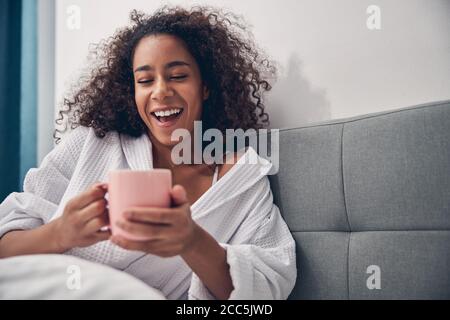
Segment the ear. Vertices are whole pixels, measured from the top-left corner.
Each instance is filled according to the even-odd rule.
[[[203,87],[203,100],[206,101],[209,97],[209,93],[210,95],[208,87],[205,84]]]

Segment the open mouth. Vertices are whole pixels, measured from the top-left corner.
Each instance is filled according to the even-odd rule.
[[[164,124],[168,124],[173,123],[179,119],[185,110],[183,109],[174,108],[174,109],[167,111],[152,112],[151,114],[159,123]]]

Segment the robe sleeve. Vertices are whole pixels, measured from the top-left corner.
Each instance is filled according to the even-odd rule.
[[[0,205],[0,238],[5,234],[14,230],[28,230],[36,228],[47,222],[57,210],[60,201],[67,187],[75,167],[76,161],[84,142],[88,128],[79,127],[73,131],[44,158],[39,168],[33,168],[28,171],[24,179],[23,192],[15,192],[10,194]]]
[[[231,300],[282,300],[287,299],[295,284],[297,275],[295,247],[295,242],[278,208],[273,202],[271,191],[267,181],[266,186],[266,196],[255,205],[253,210],[239,229],[234,239],[228,244],[221,243],[222,247],[226,249],[227,255],[227,262],[230,268],[230,273],[234,288],[229,298]],[[188,294],[188,299],[211,300],[215,298],[194,272]]]

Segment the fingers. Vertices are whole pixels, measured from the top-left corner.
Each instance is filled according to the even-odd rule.
[[[100,199],[104,198],[107,191],[107,185],[103,183],[97,183],[92,186],[86,191],[79,195],[75,197],[67,203],[68,208],[69,206],[70,211],[74,211],[79,210],[84,208],[93,202]]]
[[[187,194],[184,188],[180,185],[175,185],[172,189],[171,191],[172,205],[176,207],[180,206],[184,204],[188,201],[187,196]]]
[[[174,217],[174,213],[173,209],[167,208],[131,208],[124,213],[125,218],[131,221],[138,222],[150,223],[161,224],[169,224],[173,223]]]
[[[85,228],[84,226],[83,233],[86,234],[92,234],[98,232],[102,228],[108,225],[109,222],[106,214],[102,215],[102,216],[92,219],[86,223]]]
[[[107,201],[103,198],[94,202],[93,202],[79,212],[80,217],[81,221],[85,223],[100,215],[108,211],[106,209]]]
[[[171,229],[169,225],[154,225],[135,222],[127,221],[118,221],[116,224],[119,228],[129,233],[137,236],[148,237],[152,239],[152,240],[163,239]]]
[[[111,235],[111,231],[109,230],[105,231],[99,231],[94,234],[94,239],[95,237],[96,242],[106,241],[106,240],[110,239]]]
[[[111,239],[112,242],[117,245],[124,249],[128,250],[146,252],[150,252],[155,250],[161,242],[160,240],[153,240],[142,242],[144,241],[132,241],[120,236],[113,236]]]

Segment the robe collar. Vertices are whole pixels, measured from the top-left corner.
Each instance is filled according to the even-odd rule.
[[[210,211],[219,207],[225,202],[232,200],[250,188],[260,180],[269,174],[273,166],[269,161],[259,156],[253,148],[250,147],[244,151],[240,151],[242,155],[236,164],[220,179],[203,194],[191,207],[192,214],[198,217]],[[151,141],[147,134],[143,134],[142,136],[137,138],[122,134],[120,136],[123,151],[129,166],[131,170],[142,171],[153,169],[152,145]]]

